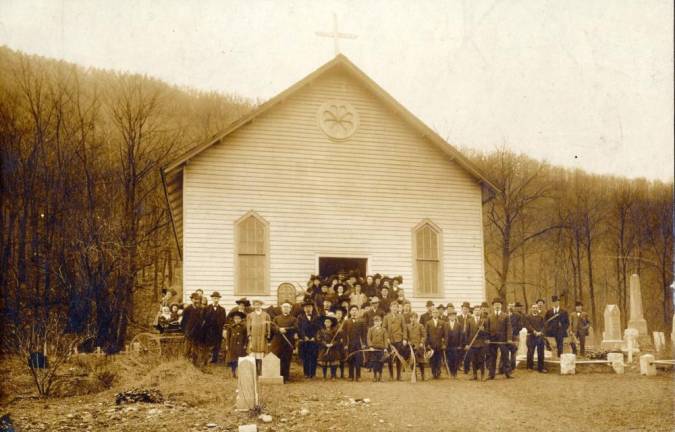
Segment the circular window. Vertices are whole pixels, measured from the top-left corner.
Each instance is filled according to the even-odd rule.
[[[331,101],[322,104],[319,109],[317,115],[318,124],[322,131],[330,138],[336,140],[345,140],[351,137],[357,129],[359,125],[359,117],[358,113],[350,103],[335,101]]]

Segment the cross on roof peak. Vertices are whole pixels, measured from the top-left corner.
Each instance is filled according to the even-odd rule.
[[[335,13],[333,13],[333,32],[315,32],[317,36],[324,37],[329,37],[333,38],[334,44],[335,55],[340,54],[339,45],[339,39],[355,39],[359,36],[353,34],[345,33],[340,33],[338,30],[338,25],[337,18]]]

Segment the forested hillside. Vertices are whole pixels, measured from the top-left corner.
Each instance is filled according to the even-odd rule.
[[[83,68],[63,62],[24,55],[3,47],[0,51],[0,203],[0,305],[2,332],[10,325],[45,322],[48,315],[57,313],[67,317],[69,331],[92,333],[95,345],[112,352],[123,347],[130,326],[140,319],[138,297],[156,300],[161,287],[171,285],[176,258],[158,168],[184,149],[200,143],[252,108],[252,103],[239,97],[177,88],[146,76]],[[672,280],[672,183],[601,176],[556,167],[498,148],[489,154],[467,153],[502,191],[484,205],[487,280],[490,293],[526,303],[554,293],[563,294],[567,306],[580,299],[592,313],[594,326],[599,330],[605,303],[618,303],[627,322],[629,277],[634,272],[641,276],[646,318],[653,329],[669,328],[672,315],[670,284]]]

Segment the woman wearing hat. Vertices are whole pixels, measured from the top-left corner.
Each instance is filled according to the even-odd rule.
[[[263,301],[256,298],[253,302],[253,311],[247,317],[246,327],[248,339],[248,352],[253,355],[256,360],[257,374],[261,375],[262,359],[268,351],[268,340],[271,334],[271,319],[268,313],[262,310]]]
[[[247,336],[246,327],[243,321],[246,317],[246,314],[241,311],[235,311],[230,313],[232,323],[226,326],[225,333],[226,357],[225,362],[231,369],[233,377],[236,378],[236,374],[239,357],[247,356],[246,347]]]
[[[343,348],[342,335],[337,329],[338,320],[335,317],[327,315],[322,318],[324,326],[317,334],[317,339],[320,345],[318,362],[322,369],[324,379],[326,379],[327,369],[330,368],[331,379],[334,380],[336,377],[336,370],[340,362]]]

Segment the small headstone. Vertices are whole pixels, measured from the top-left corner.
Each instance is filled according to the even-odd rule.
[[[604,312],[604,318],[605,330],[603,333],[603,340],[600,347],[604,350],[612,350],[621,348],[623,341],[621,335],[621,328],[620,311],[617,305],[607,305]]]
[[[630,319],[627,327],[637,329],[640,335],[648,335],[647,323],[644,317],[642,305],[642,300],[640,282],[639,276],[636,274],[632,274],[630,281]]]
[[[258,418],[265,423],[269,423],[272,422],[273,419],[271,415],[265,414],[261,414]]]
[[[249,355],[245,357],[239,357],[237,370],[238,382],[236,400],[236,409],[246,411],[254,409],[258,404],[258,393],[256,375],[256,368],[255,359]]]
[[[240,425],[238,429],[239,432],[257,432],[257,425],[255,424],[249,424],[247,425]]]
[[[611,352],[607,354],[607,359],[616,373],[619,374],[624,374],[624,360],[623,353],[613,353]]]
[[[637,340],[639,333],[637,329],[629,328],[624,331],[624,338],[625,344],[622,350],[628,354],[628,362],[632,364],[633,358],[633,353],[640,353],[639,346]]]
[[[280,374],[280,359],[273,353],[269,353],[265,355],[262,361],[262,372],[259,378],[259,384],[283,384],[283,378]]]
[[[524,328],[520,330],[519,335],[519,340],[517,352],[517,357],[524,356],[528,355],[527,354],[527,330],[528,329]]]
[[[561,355],[560,362],[560,375],[574,375],[575,373],[576,355],[571,353],[566,353]]]
[[[642,375],[651,376],[656,376],[656,364],[654,363],[655,359],[654,355],[650,354],[645,354],[640,357],[640,371]]]
[[[653,332],[653,338],[655,350],[657,352],[662,352],[665,347],[665,334],[662,332],[655,332],[657,331]]]

